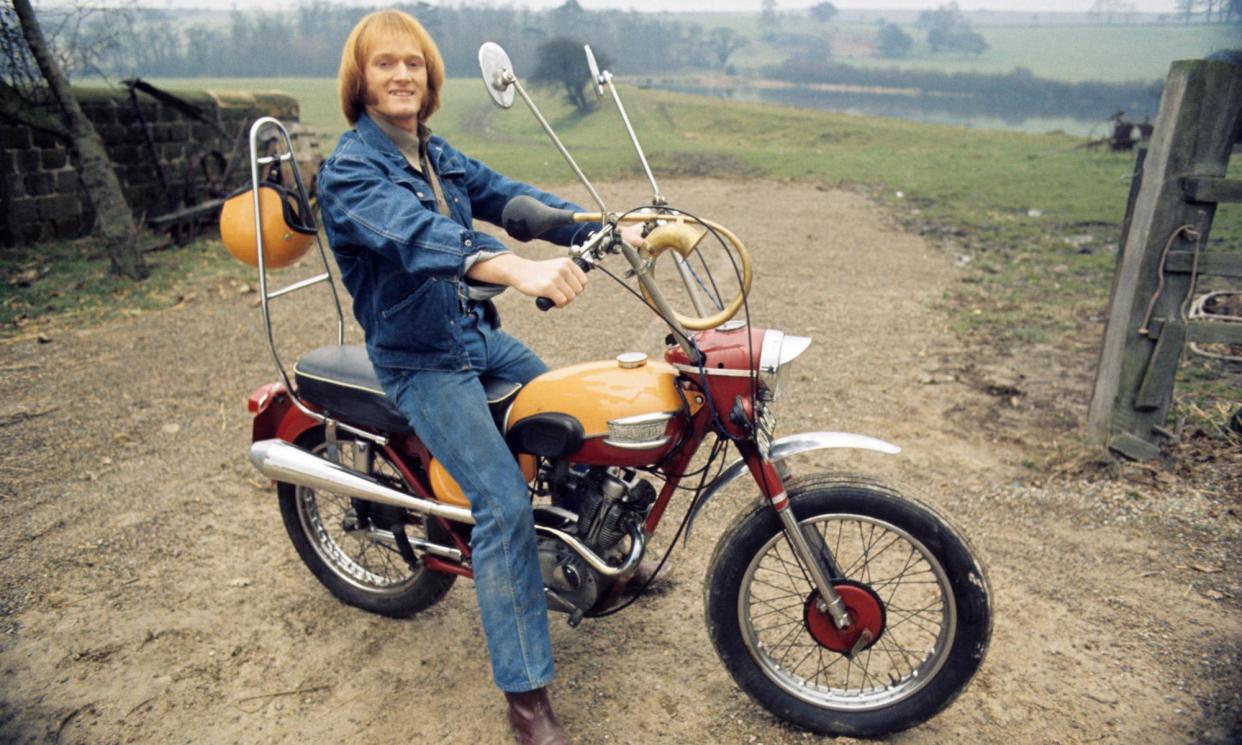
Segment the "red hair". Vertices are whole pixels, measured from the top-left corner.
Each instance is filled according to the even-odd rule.
[[[350,124],[354,125],[365,109],[366,80],[365,73],[367,63],[379,39],[388,36],[412,37],[422,49],[427,72],[428,89],[417,119],[424,123],[439,108],[440,94],[444,79],[444,62],[436,44],[424,27],[412,16],[400,10],[385,10],[372,13],[362,18],[350,33],[343,47],[338,77],[339,93],[342,111]]]

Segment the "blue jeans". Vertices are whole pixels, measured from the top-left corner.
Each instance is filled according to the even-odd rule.
[[[460,319],[471,370],[447,372],[374,367],[386,392],[434,456],[456,480],[471,503],[471,511],[476,521],[471,540],[474,581],[496,685],[505,692],[529,691],[549,684],[554,672],[545,598],[528,487],[521,471],[489,413],[480,375],[524,383],[548,370],[546,365],[518,340],[482,320],[482,311],[477,309]]]

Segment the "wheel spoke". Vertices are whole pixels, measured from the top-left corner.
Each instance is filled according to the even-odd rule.
[[[926,684],[941,663],[947,648],[940,642],[951,619],[951,596],[944,572],[931,553],[905,531],[877,518],[851,515],[823,515],[801,522],[817,532],[845,575],[870,588],[886,610],[886,621],[878,639],[865,651],[851,658],[828,649],[810,636],[802,610],[804,593],[814,589],[783,530],[775,534],[751,561],[744,579],[740,609],[745,620],[744,633],[764,673],[793,695],[819,706],[849,709],[885,706],[909,696]]]
[[[796,664],[789,668],[791,672],[796,673],[803,663],[823,647],[817,644],[811,644],[807,652]]]
[[[419,575],[420,570],[408,566],[396,546],[369,535],[364,531],[346,530],[346,518],[355,508],[355,500],[334,492],[298,487],[296,501],[299,517],[315,551],[336,576],[368,593],[402,593]],[[400,488],[404,483],[396,470],[383,455],[377,453],[372,474],[379,480]],[[352,441],[342,441],[339,450],[339,460],[344,463],[352,463],[355,446]],[[314,451],[322,455],[326,447],[321,445]]]

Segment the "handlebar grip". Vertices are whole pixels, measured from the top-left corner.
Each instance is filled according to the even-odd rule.
[[[545,312],[556,307],[555,302],[549,298],[545,297],[538,297],[536,300],[536,305],[539,310]],[[580,256],[576,256],[572,257],[572,262],[576,265],[585,273],[591,271],[591,265],[584,259]]]

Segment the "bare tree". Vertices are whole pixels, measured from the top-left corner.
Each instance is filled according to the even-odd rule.
[[[1087,14],[1098,23],[1112,24],[1119,15],[1126,22],[1130,22],[1136,10],[1134,4],[1121,0],[1096,0]]]
[[[729,58],[735,51],[749,44],[749,39],[739,34],[729,27],[715,27],[708,32],[708,43],[717,59],[719,66],[723,69],[727,68]]]
[[[136,227],[128,204],[100,137],[72,94],[68,80],[47,41],[29,0],[11,0],[26,49],[6,49],[10,56],[5,63],[7,73],[26,66],[24,56],[34,60],[55,113],[38,112],[40,107],[22,104],[11,95],[20,92],[17,87],[4,83],[5,113],[38,127],[55,131],[65,139],[77,161],[78,172],[96,214],[96,228],[111,262],[113,273],[136,279],[145,278],[149,272],[143,260]]]
[[[760,25],[766,35],[770,35],[775,33],[779,28],[780,21],[777,12],[777,4],[776,0],[761,0]]]
[[[587,90],[590,83],[590,77],[584,64],[583,45],[581,41],[567,37],[556,37],[540,45],[538,52],[538,62],[535,70],[530,77],[531,82],[563,90],[566,100],[574,106],[579,113],[587,113],[593,108],[593,101],[587,97]],[[601,68],[607,68],[610,62],[606,54],[599,52],[596,57]]]
[[[1198,4],[1198,0],[1177,0],[1175,4],[1176,14],[1182,18],[1184,24],[1189,24]]]

